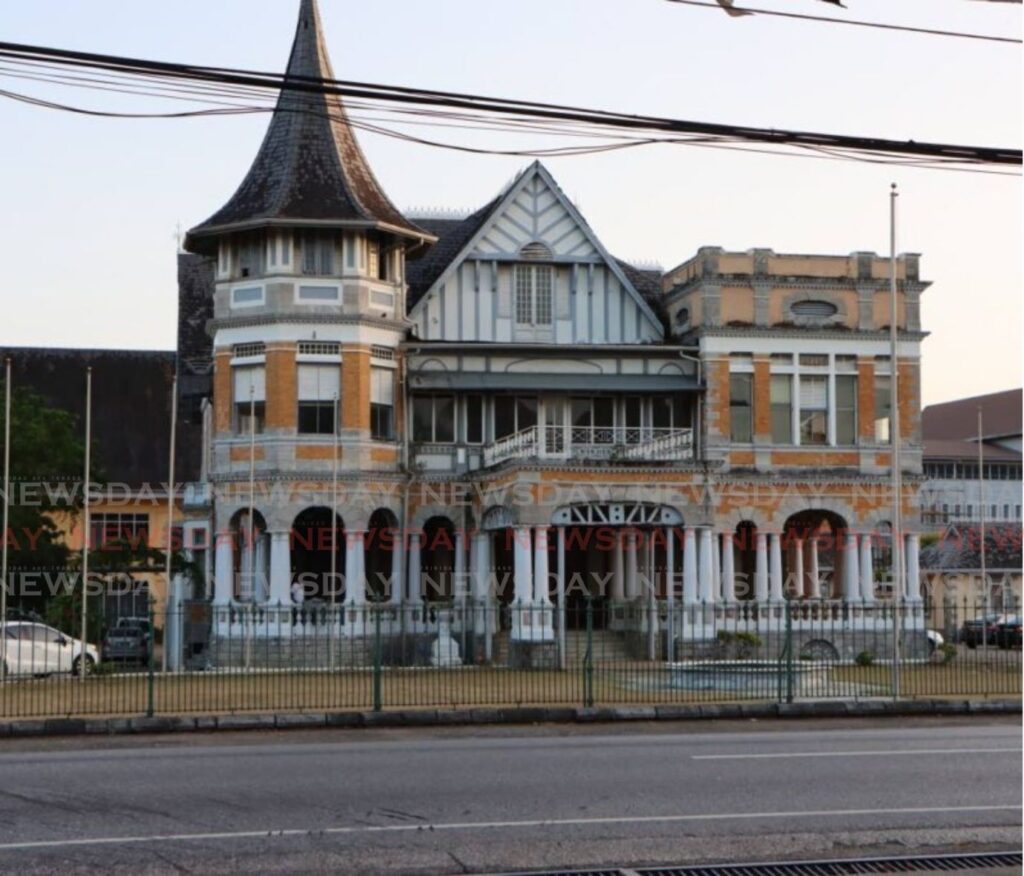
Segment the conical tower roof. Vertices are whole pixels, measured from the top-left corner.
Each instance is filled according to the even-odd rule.
[[[190,250],[204,250],[204,239],[221,233],[280,222],[301,225],[304,221],[316,224],[376,227],[405,236],[431,240],[432,236],[406,219],[390,200],[375,178],[351,128],[340,96],[283,89],[259,153],[243,182],[227,204],[205,222],[190,231],[186,244]],[[298,25],[286,73],[288,79],[334,79],[333,71],[324,40],[320,14],[316,0],[301,0]]]

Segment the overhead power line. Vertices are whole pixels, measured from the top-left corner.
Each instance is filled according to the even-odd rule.
[[[358,105],[437,122],[444,119],[478,126],[484,121],[513,130],[579,136],[599,132],[628,141],[624,144],[593,147],[590,151],[664,141],[737,148],[745,143],[771,148],[788,147],[848,159],[879,161],[913,161],[915,165],[1021,165],[1021,150],[898,140],[712,123],[620,113],[561,105],[513,100],[441,91],[340,80],[323,80],[254,71],[181,64],[0,42],[0,57],[12,64],[53,69],[74,68],[90,70],[104,82],[143,82],[155,89],[153,81],[167,82],[155,96],[168,97],[167,91],[237,100],[247,97],[264,100],[285,90],[344,97],[349,108]],[[54,108],[100,115],[142,117],[201,115],[269,111],[270,106],[234,105],[212,110],[166,114],[91,111],[8,92],[7,97],[41,103]],[[422,143],[430,141],[402,135]]]
[[[666,0],[675,4],[707,8],[725,12],[732,17],[753,16],[775,17],[816,22],[904,32],[927,35],[1016,44],[1021,44],[1022,40],[1018,38],[910,26],[798,13],[762,9],[754,7],[736,6],[734,0]]]

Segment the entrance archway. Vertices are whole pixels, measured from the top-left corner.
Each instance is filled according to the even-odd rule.
[[[331,509],[324,507],[312,507],[304,510],[295,518],[290,536],[290,558],[293,584],[297,582],[303,589],[305,602],[339,602],[343,597],[346,554],[344,523],[340,516],[332,514]],[[332,576],[332,549],[334,559]]]
[[[388,509],[382,508],[374,511],[369,520],[365,553],[367,600],[371,602],[384,602],[390,599],[393,588],[401,588],[401,583],[394,581],[396,552],[400,535],[397,517]]]
[[[431,518],[424,524],[421,551],[422,578],[425,602],[447,602],[452,600],[454,596],[455,553],[456,549],[455,526],[448,517],[436,516]]]
[[[844,541],[847,531],[847,522],[835,512],[822,509],[810,509],[794,514],[786,520],[782,536],[784,583],[787,598],[807,598],[816,593],[823,599],[837,599],[842,597],[841,576],[844,558]],[[814,565],[818,573],[817,588],[811,578]],[[796,556],[796,550],[801,550],[804,554],[799,563]],[[799,580],[798,571],[802,566],[803,578]],[[816,554],[816,562],[810,558],[812,553]]]

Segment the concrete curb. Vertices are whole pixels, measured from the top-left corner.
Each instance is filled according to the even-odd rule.
[[[1022,714],[1022,700],[912,700],[897,702],[878,700],[854,701],[817,701],[793,703],[690,704],[641,706],[482,708],[442,710],[431,709],[366,712],[255,714],[192,717],[172,716],[117,718],[69,718],[0,722],[0,738],[93,735],[154,734],[251,730],[386,727],[390,728],[473,725],[560,723],[595,723],[696,720],[930,716]]]

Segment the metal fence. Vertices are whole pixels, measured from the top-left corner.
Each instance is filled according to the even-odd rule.
[[[84,652],[74,633],[29,620],[4,624],[0,717],[99,716],[550,705],[575,706],[826,699],[1018,697],[1021,693],[1020,617],[994,614],[981,604],[806,601],[689,605],[649,600],[618,603],[579,600],[562,610],[552,605],[486,605],[463,601],[414,605],[215,605],[189,602],[170,612],[150,608],[148,618],[113,620]]]

